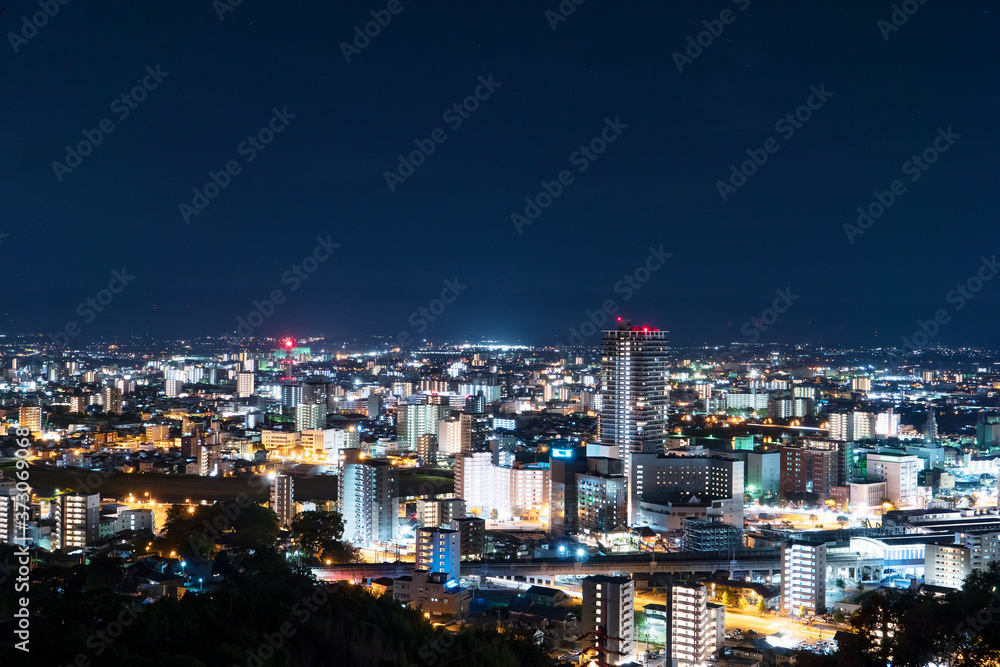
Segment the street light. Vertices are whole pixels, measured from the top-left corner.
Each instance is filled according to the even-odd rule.
[[[199,590],[202,591],[203,589],[203,579],[201,578],[198,579],[199,583]]]

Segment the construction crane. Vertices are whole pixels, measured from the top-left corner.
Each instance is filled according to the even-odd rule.
[[[609,640],[624,641],[621,637],[608,636],[605,626],[601,625],[593,632],[588,632],[577,638],[581,641],[589,637],[593,637],[596,640],[594,645],[582,651],[579,664],[583,665],[587,655],[591,651],[597,652],[597,659],[595,664],[599,667],[608,667],[607,657],[608,653],[621,656],[626,654],[606,647]]]

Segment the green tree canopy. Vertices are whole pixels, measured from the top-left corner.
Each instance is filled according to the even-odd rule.
[[[292,537],[298,547],[304,552],[313,556],[317,555],[322,551],[325,544],[342,538],[344,528],[344,523],[342,517],[338,512],[316,511],[309,511],[296,514],[293,518],[291,523]]]

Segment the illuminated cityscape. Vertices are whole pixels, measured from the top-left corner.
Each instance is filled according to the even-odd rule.
[[[30,547],[36,567],[87,563],[113,552],[129,573],[160,572],[138,588],[151,600],[219,591],[227,584],[218,560],[231,552],[242,505],[273,509],[277,553],[319,581],[377,589],[448,627],[486,622],[502,606],[512,627],[532,627],[554,660],[578,656],[614,664],[663,659],[663,650],[684,666],[720,662],[746,648],[749,629],[772,639],[764,653],[831,652],[865,588],[956,590],[968,575],[1000,561],[997,468],[1000,464],[1000,357],[972,349],[907,354],[883,349],[745,343],[716,347],[671,347],[664,331],[622,319],[591,349],[465,343],[355,350],[321,339],[201,339],[157,343],[121,342],[68,351],[18,338],[5,342],[2,421],[8,442],[0,495],[0,529],[5,543]],[[174,518],[222,506],[222,514],[181,545],[170,532]],[[312,544],[306,520],[318,523],[338,516],[335,543]],[[19,501],[19,470],[28,471],[30,504]],[[301,421],[304,407],[322,417]],[[167,392],[167,382],[181,383],[175,396]]]
[[[0,666],[91,667],[1000,667],[1000,360],[995,158],[1000,152],[995,66],[999,10],[987,0],[788,3],[736,0],[478,2],[391,0],[285,3],[239,0],[163,3],[28,0],[2,5],[0,173]]]

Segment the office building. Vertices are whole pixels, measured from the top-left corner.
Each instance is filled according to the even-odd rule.
[[[294,494],[294,480],[290,475],[284,474],[277,474],[274,479],[271,486],[270,503],[270,508],[274,511],[278,518],[279,526],[283,528],[290,526],[295,513],[294,509],[295,505]]]
[[[96,493],[71,492],[61,494],[55,498],[51,504],[52,517],[56,523],[52,543],[54,548],[70,551],[85,547],[98,539],[99,525],[100,495]]]
[[[617,330],[605,331],[601,346],[601,405],[598,423],[598,442],[602,445],[613,447],[625,463],[624,472],[626,478],[632,479],[631,457],[640,452],[661,452],[666,446],[668,430],[668,341],[666,332],[646,327],[632,327],[630,321],[619,321]],[[630,494],[629,517],[634,518],[637,510],[632,505],[634,494]]]
[[[634,583],[629,577],[616,577],[604,575],[587,576],[582,581],[582,606],[581,633],[601,633],[607,637],[603,642],[598,638],[591,635],[584,640],[584,647],[595,647],[605,652],[605,660],[607,665],[621,665],[634,661]]]
[[[825,543],[793,540],[782,544],[781,553],[781,613],[800,615],[803,609],[808,616],[822,613],[825,609],[826,583],[826,556],[827,548]]]
[[[166,440],[169,434],[169,425],[165,424],[158,425],[146,425],[144,431],[146,442],[158,442]]]
[[[253,395],[255,387],[255,382],[254,373],[251,371],[242,371],[237,374],[237,398],[246,398]]]
[[[345,529],[344,538],[359,547],[377,542],[389,542],[395,537],[398,512],[399,492],[399,480],[396,468],[387,461],[367,458],[359,449],[347,449],[342,452],[343,466],[339,479],[338,497],[340,505],[339,510],[344,520]]]
[[[307,457],[311,456],[314,461],[325,461],[336,466],[340,466],[340,453],[345,449],[359,447],[359,434],[354,426],[345,428],[327,429],[306,429],[301,431],[300,438],[300,443]]]
[[[265,429],[261,429],[261,445],[266,450],[278,450],[279,455],[290,456],[292,452],[290,450],[301,445],[301,433],[298,431],[284,431]]]
[[[312,404],[327,405],[330,394],[331,396],[330,385],[325,378],[319,378],[309,379],[302,384],[301,395],[301,403]]]
[[[447,574],[456,580],[460,578],[461,542],[460,531],[437,527],[426,527],[416,530],[416,569]]]
[[[382,412],[384,404],[384,400],[381,395],[372,393],[367,399],[366,406],[366,413],[369,419],[378,419]]]
[[[883,501],[888,498],[887,482],[883,481],[865,481],[863,482],[853,482],[847,486],[848,494],[847,500],[854,509],[862,510],[865,508],[876,508],[882,505]]]
[[[918,501],[918,474],[923,468],[923,462],[917,455],[906,455],[882,453],[868,453],[867,458],[867,481],[884,481],[888,484],[886,490],[888,499],[899,507],[913,505]]]
[[[125,509],[118,513],[115,519],[112,532],[117,533],[128,530],[138,532],[147,531],[150,533],[155,533],[155,517],[152,509],[142,508],[138,509]]]
[[[936,419],[936,413],[934,408],[931,404],[928,409],[923,433],[925,442],[932,443],[937,440],[938,430]]]
[[[848,484],[853,480],[854,458],[854,446],[851,442],[820,438],[801,438],[798,444],[808,450],[829,450],[835,452],[835,484],[843,486]]]
[[[631,455],[634,463],[630,484],[630,525],[651,525],[658,523],[643,507],[653,512],[660,511],[653,506],[664,507],[668,505],[699,503],[710,506],[718,502],[728,524],[742,525],[743,519],[744,484],[744,462],[726,455],[694,455],[641,453]],[[676,530],[682,528],[679,524],[669,529]]]
[[[577,474],[577,530],[605,534],[628,528],[627,503],[627,480],[623,474],[623,462],[619,459],[593,458],[587,460],[588,468],[587,472]]]

